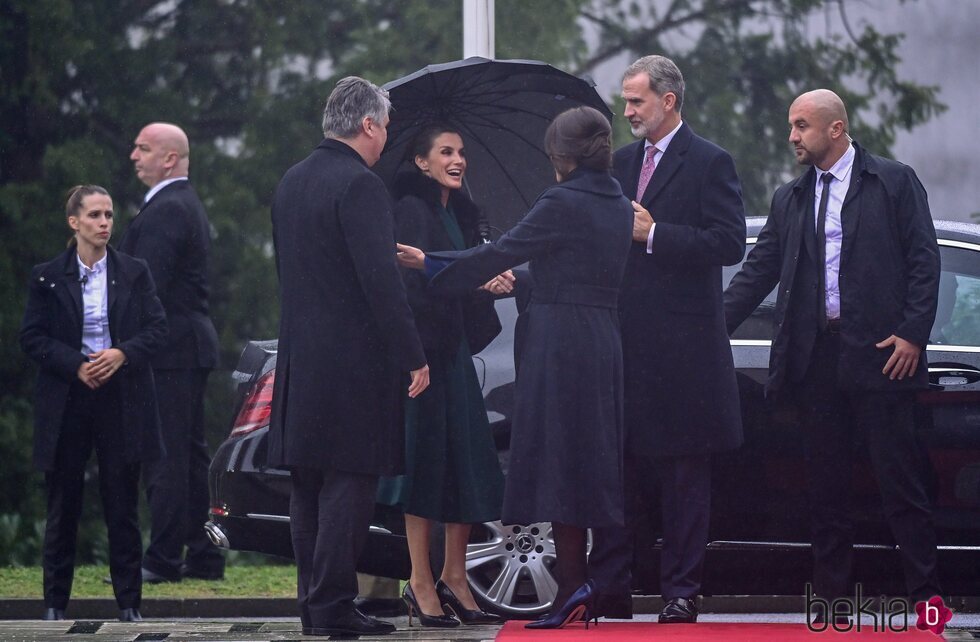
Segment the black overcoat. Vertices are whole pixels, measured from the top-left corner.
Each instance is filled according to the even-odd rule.
[[[472,355],[480,352],[499,334],[501,327],[494,308],[494,296],[487,291],[477,289],[460,296],[442,296],[428,287],[428,280],[420,271],[402,268],[402,274],[418,331],[429,363],[452,359],[465,335]],[[429,251],[450,251],[455,249],[446,231],[439,213],[440,186],[437,182],[414,170],[410,170],[397,175],[394,184],[396,238],[399,242]],[[466,247],[474,247],[484,242],[480,234],[480,212],[476,205],[457,189],[450,192],[449,205],[460,227]]]
[[[357,152],[342,142],[327,138],[303,161],[288,170],[278,185],[272,209],[272,217],[281,308],[278,351],[269,440],[271,465],[386,475],[399,474],[404,468],[404,431],[402,402],[409,383],[406,373],[426,364],[395,258],[395,242],[391,203],[381,179],[371,172]]]
[[[189,181],[183,180],[168,184],[151,198],[130,223],[118,245],[119,251],[145,260],[150,267],[160,300],[166,312],[169,331],[166,345],[153,358],[154,369],[213,368],[218,365],[218,341],[215,329],[209,315],[208,259],[210,247],[209,224],[204,207]]]
[[[740,185],[731,156],[721,148],[694,134],[687,124],[682,124],[659,162],[641,202],[656,223],[651,253],[647,253],[645,241],[632,244],[620,299],[626,384],[625,403],[629,450],[637,449],[646,456],[689,456],[738,448],[742,440],[740,409],[732,355],[725,324],[722,300],[722,266],[735,264],[743,257],[745,241],[745,217]],[[642,140],[619,149],[614,156],[614,173],[627,197],[635,199],[644,150]]]
[[[850,184],[840,213],[843,232],[839,277],[841,312],[841,348],[838,381],[842,389],[878,391],[922,388],[928,385],[928,368],[925,351],[921,356],[915,374],[902,380],[891,380],[881,372],[893,349],[880,350],[874,345],[893,334],[925,348],[936,314],[940,273],[940,255],[926,194],[913,169],[901,163],[870,154],[854,143],[855,153]],[[752,251],[724,294],[728,328],[734,331],[778,283],[770,361],[768,390],[777,390],[804,377],[817,333],[817,266],[815,238],[805,226],[815,226],[813,202],[815,191],[816,172],[812,167],[796,179],[781,186],[773,196],[769,216]]]
[[[87,358],[82,352],[82,296],[76,250],[73,246],[51,261],[33,267],[30,279],[28,299],[20,334],[21,348],[40,367],[35,392],[34,415],[34,464],[41,471],[53,470],[62,422],[71,386],[78,381],[77,370]],[[109,246],[107,263],[108,307],[110,334],[114,346],[126,354],[126,364],[113,375],[119,380],[122,405],[120,418],[125,428],[126,442],[120,445],[127,463],[154,461],[163,455],[159,416],[150,361],[154,353],[165,344],[167,328],[165,313],[156,294],[153,280],[145,262],[116,251]]]
[[[505,524],[553,521],[586,527],[623,525],[623,483],[622,354],[616,303],[631,239],[632,208],[609,173],[578,169],[561,183],[545,191],[522,220],[496,242],[459,253],[433,254],[435,258],[445,257],[457,259],[433,278],[432,287],[454,292],[476,287],[503,270],[528,261],[534,287],[526,312],[527,322],[516,382],[509,467],[507,475],[503,516]]]

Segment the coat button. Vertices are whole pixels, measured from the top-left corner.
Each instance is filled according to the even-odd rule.
[[[45,281],[45,277],[41,276],[40,278],[39,276],[39,280],[42,282]]]
[[[50,285],[51,288],[54,288],[55,286],[54,282],[53,284],[52,282]]]

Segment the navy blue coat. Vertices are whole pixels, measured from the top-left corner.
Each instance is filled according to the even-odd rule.
[[[76,249],[72,247],[50,261],[34,267],[30,278],[28,299],[20,334],[21,348],[40,367],[35,392],[34,417],[34,464],[40,471],[50,471],[54,467],[59,437],[70,388],[78,380],[77,371],[87,357],[82,352],[82,297]],[[152,461],[162,456],[163,446],[150,359],[165,344],[167,329],[165,313],[155,292],[154,283],[146,263],[109,248],[107,265],[109,326],[113,345],[126,355],[126,364],[113,376],[119,380],[122,405],[120,419],[125,428],[126,441],[120,446],[128,463]]]
[[[506,523],[553,521],[585,527],[606,527],[624,524],[623,476],[622,353],[616,304],[630,243],[633,215],[631,206],[609,173],[578,169],[561,183],[543,192],[526,216],[496,242],[459,253],[433,253],[431,257],[457,259],[433,278],[432,287],[449,291],[474,289],[504,270],[528,261],[534,287],[526,312],[526,325],[515,390],[510,457],[502,519]]]
[[[402,405],[410,381],[406,373],[427,364],[396,262],[394,230],[391,203],[381,179],[370,171],[356,151],[342,142],[330,139],[322,141],[310,156],[288,170],[279,183],[272,208],[272,217],[281,310],[278,351],[269,437],[269,463],[275,466],[332,469],[364,474],[393,475],[404,471],[404,429]]]
[[[628,448],[650,456],[689,456],[738,448],[742,441],[740,407],[733,361],[724,318],[722,298],[722,266],[736,264],[745,252],[745,217],[739,182],[732,157],[718,146],[694,134],[687,124],[681,125],[660,161],[641,201],[656,223],[651,254],[647,254],[645,241],[632,243],[620,298],[625,370],[625,404]],[[619,149],[614,156],[614,176],[620,181],[625,195],[634,201],[644,152],[642,140]]]
[[[210,247],[209,225],[203,205],[189,181],[183,180],[167,185],[142,207],[139,213],[130,223],[118,246],[119,251],[144,260],[150,267],[160,300],[166,312],[169,331],[166,344],[153,359],[154,369],[215,368],[218,363],[218,343],[216,331],[209,316],[208,258]]]
[[[853,390],[897,390],[927,387],[928,367],[924,351],[913,376],[893,381],[881,372],[893,349],[880,350],[874,345],[893,334],[925,348],[936,314],[940,273],[940,255],[925,190],[911,167],[868,153],[855,143],[856,152],[849,186],[841,211],[843,231],[839,277],[841,310],[841,346],[838,381],[841,388]],[[805,225],[814,226],[815,171],[812,167],[796,179],[781,186],[774,194],[768,219],[744,265],[725,292],[725,308],[729,330],[734,331],[774,287],[779,284],[774,315],[774,338],[770,354],[768,389],[776,390],[803,379],[817,333],[817,287],[815,234],[805,234]]]

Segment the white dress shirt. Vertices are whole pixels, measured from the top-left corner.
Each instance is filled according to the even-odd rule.
[[[107,256],[96,262],[90,270],[76,254],[79,270],[82,297],[83,319],[81,352],[86,355],[112,347],[109,326],[107,294],[108,279],[107,274]]]
[[[670,143],[683,124],[682,120],[675,128],[662,138],[655,143],[651,143],[646,139],[644,146],[644,156],[647,152],[647,149],[652,146],[656,148],[654,155],[654,164],[655,168],[659,166],[661,160]],[[657,223],[653,222],[646,243],[646,252],[652,254],[652,246],[654,233]],[[657,173],[655,169],[653,174]]]
[[[150,201],[157,193],[167,186],[175,182],[188,180],[188,177],[184,176],[182,177],[171,178],[160,182],[150,189],[145,196],[143,202],[144,205]]]
[[[826,172],[816,168],[816,184],[814,204],[814,225],[816,225],[822,188],[821,177],[828,172],[833,178],[828,187],[830,191],[825,222],[825,299],[827,319],[836,319],[840,318],[840,301],[839,274],[843,233],[841,218],[842,206],[849,187],[855,152],[853,145],[849,144],[847,149],[840,159]]]

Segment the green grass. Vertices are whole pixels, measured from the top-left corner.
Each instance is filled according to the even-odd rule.
[[[264,566],[230,566],[226,568],[225,579],[220,581],[187,580],[177,583],[168,583],[143,586],[143,598],[261,597],[296,598],[296,571],[293,565]],[[40,567],[0,567],[0,597],[42,598],[42,572]],[[112,587],[102,582],[108,576],[108,566],[76,566],[72,598],[89,597],[113,598]]]

